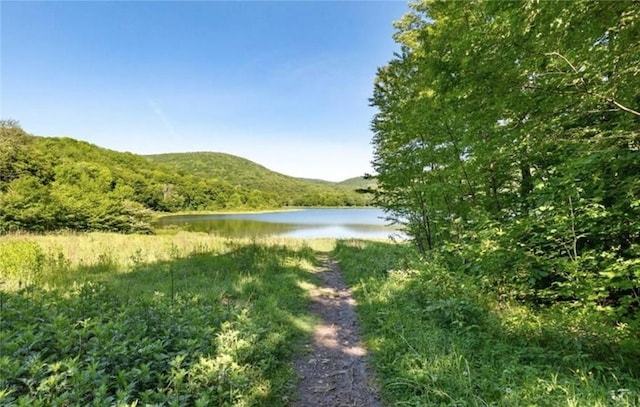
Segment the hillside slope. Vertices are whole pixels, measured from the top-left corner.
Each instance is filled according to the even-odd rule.
[[[354,177],[337,183],[338,186],[344,187],[352,190],[367,189],[373,189],[377,188],[377,183],[374,177],[369,179],[362,177]]]
[[[326,206],[359,205],[367,205],[368,197],[356,193],[352,184],[333,183],[326,181],[305,179],[292,177],[275,172],[247,159],[225,153],[213,152],[194,152],[192,153],[176,153],[153,155],[146,156],[150,161],[164,164],[174,168],[182,173],[227,182],[235,187],[250,191],[257,190],[284,206],[307,206],[319,203]]]

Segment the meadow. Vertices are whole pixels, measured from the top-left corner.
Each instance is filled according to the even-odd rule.
[[[307,311],[307,295],[302,287],[314,281],[311,271],[316,261],[316,249],[329,247],[328,241],[229,240],[193,233],[152,236],[92,233],[49,235],[13,235],[0,237],[0,405],[38,406],[89,405],[95,406],[160,405],[228,406],[285,405],[290,401],[296,381],[291,361],[314,321]]]
[[[284,406],[293,403],[298,378],[292,364],[317,321],[309,312],[307,286],[319,283],[313,273],[320,252],[332,251],[358,303],[357,311],[386,406],[640,406],[640,335],[625,324],[615,325],[593,313],[565,306],[535,307],[500,296],[500,286],[491,292],[473,276],[447,268],[437,254],[422,256],[409,245],[357,240],[226,239],[198,233],[173,232],[154,236],[105,233],[42,235],[4,235],[0,239],[0,405],[33,406],[125,406],[148,405],[173,406]]]

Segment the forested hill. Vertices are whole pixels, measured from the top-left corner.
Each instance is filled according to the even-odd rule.
[[[354,190],[373,189],[377,188],[377,182],[375,178],[371,177],[372,178],[359,177],[355,177],[339,182],[338,185],[340,186]]]
[[[343,187],[320,185],[291,178],[289,185],[283,181],[275,181],[270,190],[253,180],[245,182],[240,178],[233,179],[223,175],[225,166],[237,175],[252,174],[259,166],[242,159],[230,156],[217,167],[217,172],[208,175],[200,171],[179,171],[173,166],[130,153],[117,152],[69,138],[45,138],[27,134],[14,122],[2,121],[0,128],[0,233],[16,230],[36,231],[40,232],[65,229],[72,230],[104,230],[129,232],[150,230],[149,222],[152,211],[174,212],[179,211],[251,209],[272,208],[289,205],[301,206],[356,205],[366,204],[367,197]],[[272,172],[271,178],[276,180],[289,178]]]
[[[366,196],[353,192],[360,187],[357,183],[350,184],[334,183],[327,181],[296,178],[275,172],[247,159],[225,153],[215,152],[193,152],[191,153],[176,153],[153,155],[146,156],[150,161],[165,164],[183,173],[206,178],[212,178],[249,191],[257,190],[273,199],[281,206],[308,206],[323,205],[327,206],[358,205],[363,205],[368,202]],[[355,180],[363,178],[352,178]]]

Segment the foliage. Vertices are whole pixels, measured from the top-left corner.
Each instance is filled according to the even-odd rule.
[[[500,287],[487,288],[478,282],[480,278],[460,270],[451,272],[438,256],[422,257],[412,246],[358,241],[344,241],[338,243],[334,253],[343,270],[346,282],[353,290],[363,331],[382,389],[383,397],[388,405],[483,406],[640,406],[640,369],[637,361],[640,356],[640,333],[627,326],[610,327],[599,313],[558,305],[549,308],[537,309],[512,300],[503,300]]]
[[[106,235],[9,237],[0,242],[3,287],[0,291],[0,405],[88,405],[96,406],[127,405],[260,406],[286,404],[292,395],[294,376],[290,367],[300,339],[307,334],[312,321],[306,313],[307,298],[300,284],[311,279],[310,267],[316,260],[314,252],[306,246],[291,247],[265,242],[226,242],[203,235],[139,236],[132,239],[135,247],[126,259],[96,246],[112,238],[117,242],[119,235]],[[41,275],[38,281],[20,289],[15,281],[30,275],[29,264],[38,258]],[[95,255],[81,259],[73,251],[79,241],[84,253],[88,249]],[[150,260],[159,256],[154,245],[163,246],[166,260]]]
[[[389,64],[378,71],[372,103],[379,110],[373,121],[376,172],[380,189],[376,201],[390,212],[390,217],[406,223],[407,230],[422,251],[437,250],[447,252],[450,265],[484,277],[487,286],[498,284],[519,298],[545,304],[563,300],[596,309],[616,321],[637,324],[640,307],[640,137],[640,59],[640,3],[628,1],[610,2],[573,1],[569,2],[451,2],[426,0],[415,3],[412,11],[397,22],[396,40],[403,49]]]
[[[362,193],[373,194],[377,188],[377,183],[376,179],[368,174],[363,177],[357,177],[348,179],[340,182],[338,185],[349,188],[357,192]]]
[[[247,160],[232,156],[214,153],[201,153],[155,156],[154,160],[129,153],[120,153],[68,138],[45,138],[28,135],[13,121],[2,121],[0,128],[0,233],[21,230],[39,232],[59,230],[90,231],[114,231],[130,233],[150,233],[150,211],[167,212],[207,210],[241,210],[279,207],[285,205],[317,206],[326,205],[342,206],[365,205],[369,199],[346,188],[330,185],[322,185],[273,173]],[[176,159],[165,164],[161,163],[170,158]]]
[[[13,281],[19,287],[25,287],[40,282],[41,277],[45,260],[45,254],[39,245],[35,242],[20,240],[16,240],[4,243],[0,248],[0,285],[7,284],[7,280]]]
[[[167,165],[191,175],[214,179],[224,182],[249,193],[254,195],[254,200],[264,206],[272,207],[277,206],[362,206],[369,203],[369,199],[354,192],[352,184],[335,183],[290,177],[270,170],[249,160],[228,154],[212,152],[196,152],[192,153],[179,153],[152,155],[146,156],[149,160]]]

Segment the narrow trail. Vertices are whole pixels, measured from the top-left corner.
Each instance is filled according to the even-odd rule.
[[[298,358],[294,364],[302,379],[298,387],[298,400],[295,407],[382,407],[373,377],[373,372],[367,363],[367,353],[360,341],[359,332],[355,311],[355,302],[350,291],[344,282],[338,265],[326,254],[322,254],[321,263],[316,272],[320,278],[321,285],[310,289],[311,301],[311,311],[319,316],[323,321],[313,331],[313,342],[308,345],[309,351]]]

